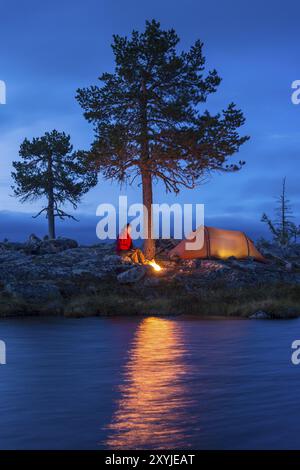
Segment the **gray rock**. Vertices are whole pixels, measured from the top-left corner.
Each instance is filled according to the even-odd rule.
[[[114,264],[114,265],[118,264],[122,264],[124,261],[124,260],[121,256],[117,255],[109,254],[111,255],[105,255],[103,258],[103,262],[106,264]],[[128,259],[130,260],[129,256]]]
[[[24,243],[16,242],[11,242],[7,241],[0,244],[2,250],[13,251],[19,251],[24,249]]]
[[[201,263],[201,270],[209,272],[223,272],[231,269],[231,267],[224,262],[223,261],[215,260],[203,260]]]
[[[173,270],[177,269],[178,265],[178,263],[174,261],[166,260],[159,260],[159,265],[165,270]]]
[[[289,262],[288,261],[285,265],[285,267],[286,271],[291,272],[293,271],[293,263]]]
[[[234,260],[231,262],[231,266],[238,269],[245,270],[250,270],[255,271],[257,267],[256,263],[251,262],[253,261],[243,260],[243,261]]]
[[[158,277],[149,277],[143,282],[143,286],[146,287],[157,287],[161,286],[161,285],[164,280],[164,278]]]
[[[72,271],[73,276],[83,278],[91,277],[90,278],[100,279],[104,277],[104,272],[102,271],[90,269],[78,268],[73,268]]]
[[[73,249],[78,247],[78,243],[74,240],[66,238],[51,239],[47,239],[41,240],[33,234],[29,238],[28,242],[15,249],[22,249],[25,253],[30,254],[36,255],[53,254],[61,252],[66,250]]]
[[[197,260],[195,259],[186,259],[188,260],[184,260],[181,262],[181,266],[183,266],[187,268],[194,269],[195,269],[197,264]]]
[[[122,284],[134,284],[142,280],[145,276],[147,271],[147,267],[145,266],[135,266],[125,271],[124,272],[119,274],[117,277],[118,282]]]
[[[260,310],[256,312],[249,316],[249,319],[257,319],[262,320],[271,319],[271,315],[266,312]]]
[[[235,261],[238,259],[234,256],[231,256],[227,258],[226,261],[231,262],[231,261]]]
[[[40,243],[39,248],[39,253],[42,254],[47,254],[56,253],[67,250],[76,248],[78,247],[78,243],[74,240],[66,238],[57,238],[59,239],[51,240],[45,240]]]
[[[41,239],[34,234],[32,234],[29,236],[28,243],[31,244],[37,244],[41,243]]]

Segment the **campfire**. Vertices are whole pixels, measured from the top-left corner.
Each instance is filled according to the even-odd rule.
[[[156,262],[154,258],[150,260],[151,259],[146,259],[141,250],[137,249],[132,253],[131,258],[131,262],[133,262],[135,264],[140,264],[152,267],[154,271],[159,272],[163,270],[163,268]]]
[[[150,261],[148,261],[145,263],[153,267],[154,270],[157,271],[157,272],[162,270],[162,267],[157,264],[154,259]]]

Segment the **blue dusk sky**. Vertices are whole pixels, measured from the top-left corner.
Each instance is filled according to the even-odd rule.
[[[55,128],[70,133],[74,147],[88,149],[93,137],[92,127],[83,118],[82,111],[75,99],[76,89],[97,83],[97,78],[102,72],[113,71],[114,64],[111,43],[113,34],[129,35],[133,29],[144,30],[145,20],[158,19],[164,29],[174,27],[181,39],[179,48],[188,49],[197,38],[203,41],[208,70],[215,67],[222,79],[218,92],[210,97],[204,107],[213,112],[221,110],[233,100],[243,111],[247,120],[242,132],[252,137],[242,148],[235,158],[247,161],[241,172],[233,174],[216,174],[205,184],[194,190],[183,190],[179,196],[166,195],[161,185],[155,186],[155,202],[205,203],[206,223],[248,231],[254,237],[263,232],[264,228],[260,221],[263,210],[272,215],[275,197],[280,190],[282,178],[286,175],[288,191],[298,223],[300,215],[299,175],[300,143],[300,107],[291,103],[291,83],[300,78],[299,55],[299,37],[300,5],[297,1],[245,2],[234,0],[217,0],[210,2],[199,0],[153,0],[149,2],[141,0],[87,0],[83,1],[57,0],[43,2],[34,0],[23,2],[12,0],[1,3],[0,50],[0,80],[5,80],[7,87],[7,105],[0,105],[0,237],[23,239],[31,232],[46,233],[45,219],[33,220],[30,215],[42,207],[42,201],[23,205],[11,195],[11,162],[18,158],[19,145],[25,137],[32,138]],[[100,179],[99,184],[84,197],[77,211],[80,222],[59,224],[59,234],[66,234],[87,241],[95,240],[96,208],[102,202],[117,203],[119,193],[127,194],[130,202],[141,202],[141,190],[138,186],[123,188]]]

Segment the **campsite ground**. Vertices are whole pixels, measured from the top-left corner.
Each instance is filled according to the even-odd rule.
[[[189,314],[205,316],[249,317],[259,311],[258,318],[288,318],[300,316],[300,267],[299,262],[300,246],[296,245],[282,257],[271,244],[259,247],[268,258],[268,263],[259,263],[252,259],[240,260],[233,258],[226,260],[168,260],[165,249],[159,249],[156,260],[163,269],[157,273],[152,267],[133,264],[130,259],[122,258],[114,254],[112,245],[102,244],[91,246],[78,246],[74,240],[60,239],[54,241],[42,241],[32,240],[26,243],[2,243],[0,247],[0,316],[49,315],[63,315],[69,317],[104,315],[166,315]]]

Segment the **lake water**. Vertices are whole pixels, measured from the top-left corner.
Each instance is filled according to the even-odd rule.
[[[0,338],[7,343],[7,364],[0,367],[0,449],[145,449],[149,448],[238,449],[300,449],[300,367],[291,364],[291,343],[300,337],[300,320],[279,321],[205,320],[193,318],[142,318],[36,319],[12,319],[0,321]]]

